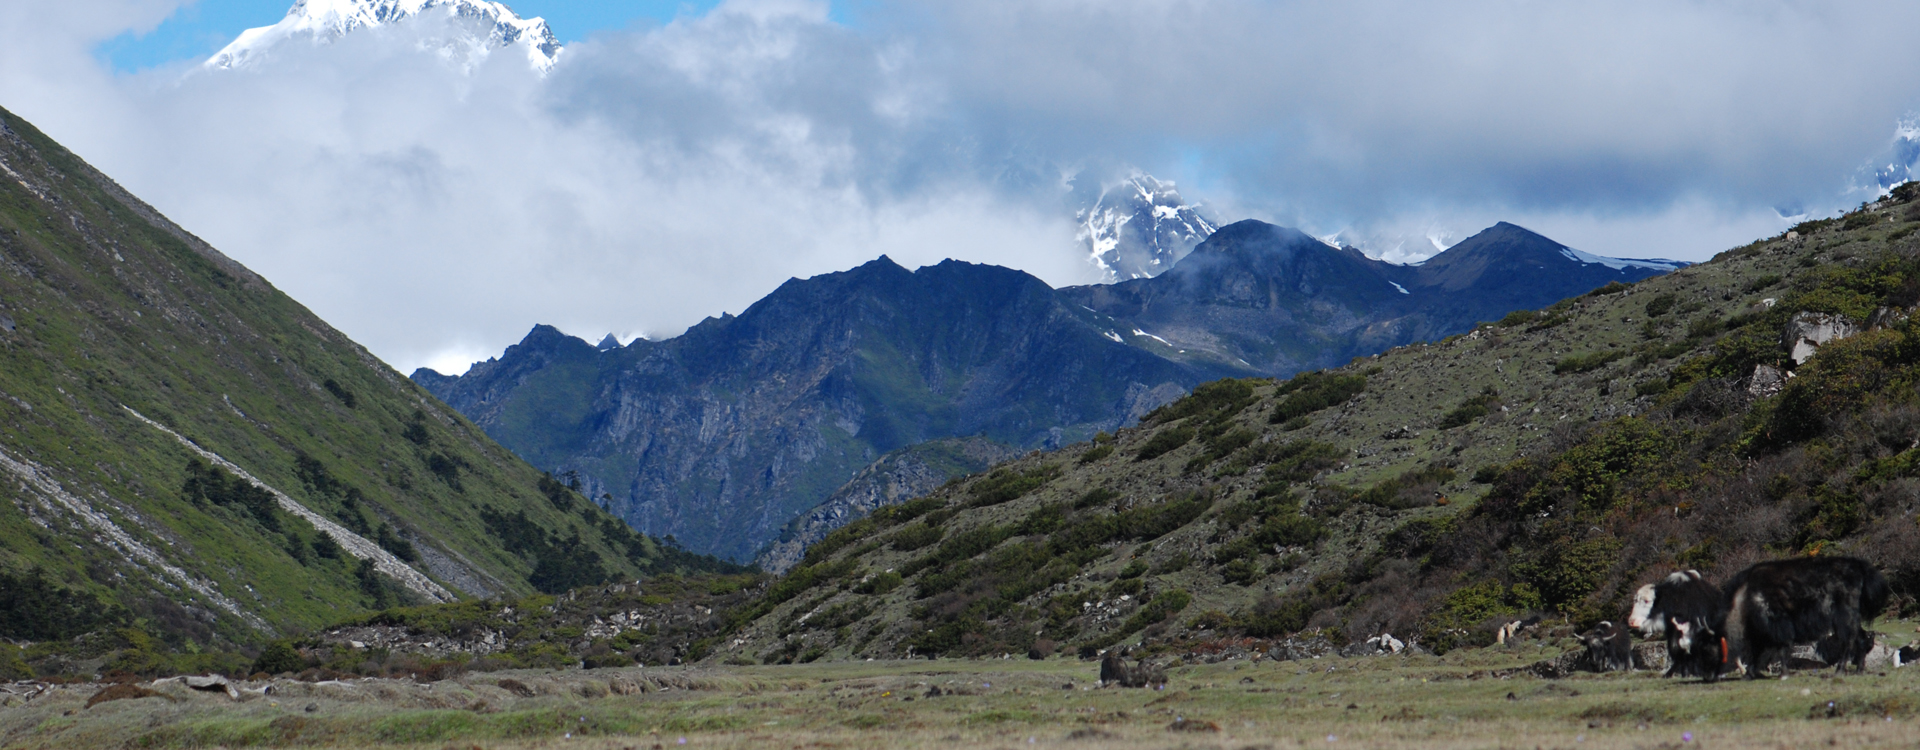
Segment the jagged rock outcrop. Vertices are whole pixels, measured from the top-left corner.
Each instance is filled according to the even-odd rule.
[[[777,540],[755,555],[754,565],[771,573],[783,573],[801,560],[807,547],[838,528],[867,515],[877,508],[909,500],[930,492],[954,477],[977,473],[998,462],[1019,456],[1019,450],[986,439],[976,437],[936,440],[895,451],[868,466],[823,503],[789,522]]]

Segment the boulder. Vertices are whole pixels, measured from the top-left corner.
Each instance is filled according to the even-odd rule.
[[[1793,374],[1770,365],[1760,364],[1755,369],[1749,380],[1747,390],[1750,395],[1756,398],[1767,398],[1778,394],[1784,389],[1788,380]]]
[[[1836,314],[1809,312],[1795,313],[1787,324],[1783,337],[1785,346],[1790,349],[1792,357],[1796,364],[1803,364],[1815,354],[1820,346],[1833,341],[1849,337],[1859,332],[1861,327],[1844,316]]]

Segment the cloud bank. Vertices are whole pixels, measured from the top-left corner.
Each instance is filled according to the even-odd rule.
[[[178,0],[44,0],[1,19],[0,100],[190,228],[262,273],[395,366],[457,370],[545,322],[586,337],[673,334],[705,316],[738,311],[788,278],[845,269],[885,252],[909,267],[950,257],[1020,267],[1059,285],[1095,278],[1074,246],[1063,181],[1098,178],[1125,164],[1174,180],[1222,219],[1263,218],[1359,242],[1387,258],[1417,258],[1499,220],[1515,221],[1596,254],[1699,259],[1786,226],[1779,213],[1824,212],[1871,197],[1881,170],[1912,167],[1916,149],[1894,135],[1920,105],[1920,68],[1906,63],[1920,8],[1901,3],[1631,2],[1592,6],[1529,2],[1311,4],[1244,0],[1061,0],[861,3],[838,25],[819,1],[735,0],[701,16],[578,41],[544,78],[513,54],[457,65],[421,48],[435,30],[389,26],[323,46],[288,44],[249,70],[199,71],[192,64],[115,76],[91,51],[101,41],[163,20]]]

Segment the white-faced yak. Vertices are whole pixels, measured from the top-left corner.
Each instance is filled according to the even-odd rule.
[[[1723,619],[1726,605],[1720,589],[1705,581],[1698,571],[1688,570],[1673,573],[1658,583],[1644,585],[1637,591],[1627,625],[1638,630],[1647,638],[1664,638],[1670,661],[1664,676],[1699,677],[1710,680],[1716,679],[1725,661],[1724,645],[1716,632]]]

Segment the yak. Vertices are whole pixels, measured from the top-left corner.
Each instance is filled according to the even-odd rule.
[[[1822,659],[1839,671],[1850,665],[1860,670],[1874,640],[1864,627],[1885,610],[1890,591],[1883,575],[1866,561],[1848,557],[1808,557],[1758,563],[1735,575],[1726,585],[1724,633],[1727,653],[1750,678],[1759,678],[1762,667],[1774,659],[1787,656],[1795,645],[1811,644]],[[1781,663],[1782,676],[1788,670],[1784,658]]]
[[[1664,638],[1670,660],[1664,676],[1695,677],[1712,680],[1718,677],[1726,656],[1724,645],[1716,632],[1724,618],[1725,604],[1721,590],[1705,580],[1697,570],[1676,571],[1659,582],[1642,586],[1636,594],[1627,624],[1649,638]]]
[[[1603,621],[1594,629],[1579,637],[1585,649],[1584,657],[1587,667],[1596,672],[1629,671],[1633,668],[1631,636],[1628,630],[1610,621]]]

